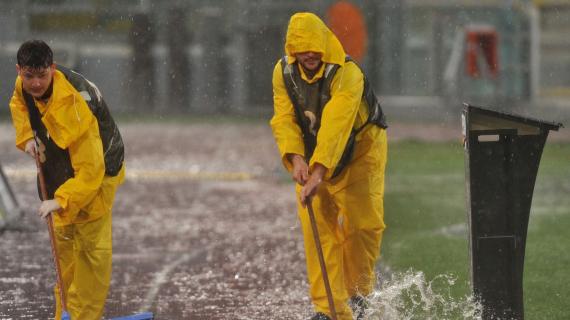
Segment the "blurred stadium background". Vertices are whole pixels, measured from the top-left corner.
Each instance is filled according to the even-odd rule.
[[[0,101],[8,101],[12,91],[16,50],[25,39],[40,38],[49,41],[56,53],[56,60],[85,74],[99,85],[114,112],[166,114],[175,113],[259,115],[266,116],[272,113],[271,74],[273,65],[283,53],[284,36],[288,19],[293,12],[307,10],[315,12],[328,21],[336,1],[246,0],[192,1],[170,0],[159,1],[139,0],[31,0],[13,1],[1,0],[0,20],[3,31],[0,35],[0,71],[3,75],[0,87]],[[364,23],[360,61],[384,102],[389,117],[421,117],[432,115],[436,119],[451,112],[458,116],[462,101],[495,106],[505,110],[524,109],[536,114],[566,113],[570,108],[570,57],[567,53],[570,46],[570,2],[551,0],[512,0],[508,1],[474,0],[356,0],[351,3],[360,9]]]

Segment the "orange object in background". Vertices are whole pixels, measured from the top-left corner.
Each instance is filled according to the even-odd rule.
[[[496,31],[493,27],[472,27],[466,29],[466,40],[467,44],[466,55],[466,71],[469,76],[476,78],[484,74],[481,69],[483,67],[487,69],[489,74],[493,77],[497,76],[498,72],[498,35]],[[481,66],[479,62],[484,62],[486,66]]]
[[[338,1],[330,7],[327,14],[329,26],[341,43],[346,53],[359,62],[363,59],[366,53],[367,39],[367,31],[364,19],[359,8],[347,1]]]

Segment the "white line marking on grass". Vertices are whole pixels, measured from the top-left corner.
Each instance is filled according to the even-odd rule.
[[[438,228],[419,231],[412,235],[410,235],[410,239],[429,238],[435,235],[450,238],[460,238],[467,237],[469,234],[467,223],[457,223],[459,224],[448,225],[442,226]],[[395,247],[407,247],[411,244],[405,241],[395,242]]]
[[[465,223],[459,223],[461,224],[456,224],[452,225],[444,226],[434,231],[435,234],[443,235],[447,237],[459,237],[466,236],[468,233],[467,224]]]

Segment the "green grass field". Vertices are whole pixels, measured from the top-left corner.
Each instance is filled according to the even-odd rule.
[[[428,281],[441,274],[449,274],[457,277],[457,282],[450,289],[451,296],[460,299],[470,294],[468,255],[468,236],[465,197],[464,152],[460,143],[426,143],[411,141],[391,143],[389,150],[389,161],[386,175],[385,220],[388,226],[383,241],[382,262],[395,272],[403,272],[410,269],[424,272]],[[570,255],[566,254],[570,246],[570,170],[570,144],[551,144],[547,143],[542,158],[534,193],[527,243],[524,279],[525,319],[567,319],[570,312],[565,309],[570,295]]]

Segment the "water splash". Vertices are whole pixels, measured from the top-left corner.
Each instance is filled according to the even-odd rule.
[[[456,282],[456,277],[445,274],[436,276],[433,280],[427,281],[423,272],[410,270],[403,273],[393,273],[389,279],[384,279],[380,288],[366,298],[369,307],[366,311],[364,319],[371,320],[406,320],[419,319],[426,320],[457,319],[480,320],[482,307],[471,295],[458,299],[453,297],[450,290]]]

